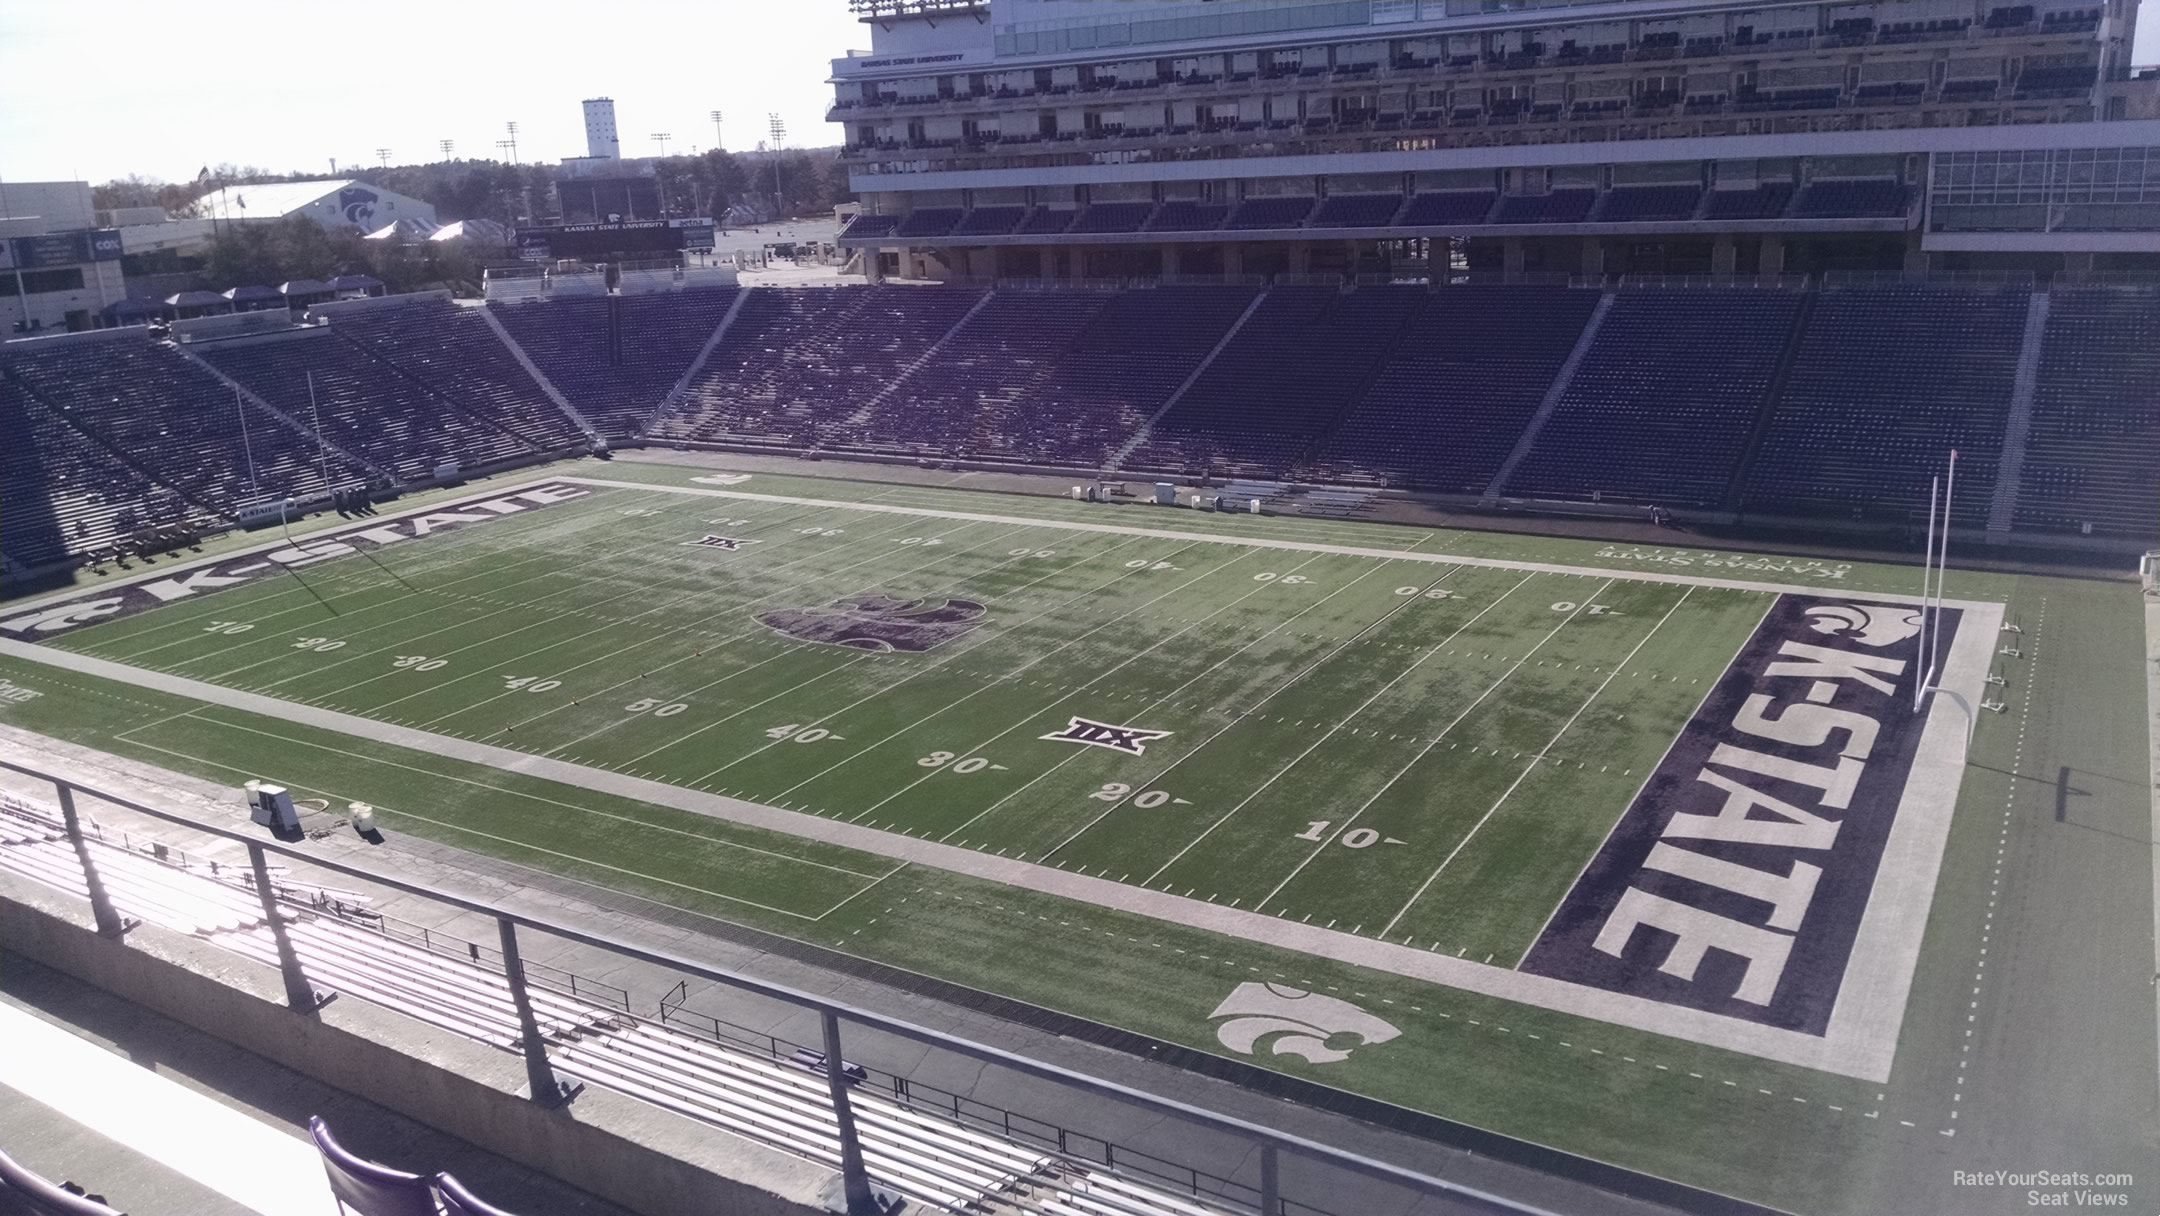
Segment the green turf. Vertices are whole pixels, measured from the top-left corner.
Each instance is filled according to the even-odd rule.
[[[1278,539],[1879,591],[1910,591],[1910,570],[1686,555],[1547,538],[1211,515],[760,474],[744,491],[999,515],[993,522],[621,489],[68,634],[59,645],[128,664],[1356,932],[1511,966],[1770,602],[1764,592],[1261,548],[1241,541]],[[1913,1161],[1948,1144],[1952,1040],[1910,1026],[1893,1083],[1879,1087],[1550,1013],[839,849],[3,659],[0,675],[49,695],[1,710],[2,720],[223,781],[268,776],[312,795],[377,803],[388,827],[1213,1050],[1207,1015],[1235,979],[1264,977],[1351,995],[1403,1027],[1415,1050],[1365,1052],[1327,1069],[1276,1056],[1267,1064],[1504,1132],[1803,1211],[1863,1211],[1926,1183]],[[867,654],[798,642],[758,624],[755,613],[869,591],[987,603],[985,625],[927,654]],[[1135,757],[1041,739],[1075,715],[1174,732]],[[1984,861],[1967,804],[2001,796],[1972,781],[1944,883],[1964,884]],[[2028,580],[1954,573],[1950,594],[2029,601]],[[696,470],[619,462],[579,473],[683,486]],[[1042,527],[1053,520],[1183,531],[1220,539],[1119,535]],[[707,531],[758,541],[733,554],[683,544]],[[2009,746],[2007,723],[1989,720],[1976,757]],[[1947,963],[1936,999],[1950,1007],[1959,966]],[[2107,620],[2111,602],[2095,593],[2081,608]]]

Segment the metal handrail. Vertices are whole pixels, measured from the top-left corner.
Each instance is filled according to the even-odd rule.
[[[52,784],[58,792],[68,836],[80,846],[82,834],[72,795],[76,790],[139,814],[245,845],[257,875],[263,875],[265,855],[274,854],[494,919],[501,928],[511,994],[526,1028],[523,1044],[534,1101],[558,1106],[576,1092],[556,1081],[530,1010],[514,930],[522,927],[817,1012],[824,1024],[829,1080],[842,1146],[842,1171],[852,1211],[875,1211],[854,1136],[839,1033],[841,1019],[896,1036],[1252,1142],[1261,1151],[1261,1213],[1280,1213],[1279,1156],[1285,1152],[1422,1194],[1439,1195],[1522,1216],[1558,1216],[1552,1211],[1089,1075],[785,985],[718,968],[687,957],[465,896],[419,881],[313,854],[284,842],[194,819],[43,769],[0,758],[0,768]],[[315,993],[301,972],[298,958],[284,941],[282,923],[267,906],[274,898],[265,877],[258,883],[272,932],[279,937],[279,956],[290,1005],[312,1012],[328,999]],[[118,937],[120,923],[94,873],[85,873],[100,931]]]

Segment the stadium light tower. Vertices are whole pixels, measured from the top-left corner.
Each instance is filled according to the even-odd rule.
[[[507,143],[513,165],[518,162],[516,141],[518,126],[517,121],[507,121],[506,128],[509,139],[500,142]]]
[[[672,137],[670,133],[664,132],[658,132],[651,135],[659,147],[659,156],[664,159],[666,155],[666,144]]]
[[[379,163],[383,169],[387,169],[387,162],[391,150],[386,147],[379,147],[375,150],[378,157]]]
[[[450,162],[453,158],[454,141],[446,138],[438,141],[444,162]]]
[[[784,188],[782,182],[781,150],[786,126],[777,112],[769,112],[768,116],[775,175],[776,219],[785,218]]]
[[[715,146],[716,150],[724,150],[724,139],[722,135],[723,110],[715,109],[710,112],[709,116],[715,125],[716,139]]]

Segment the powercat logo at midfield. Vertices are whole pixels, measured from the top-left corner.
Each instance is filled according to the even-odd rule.
[[[547,483],[492,498],[452,504],[443,509],[385,521],[367,527],[301,540],[287,547],[237,556],[152,580],[89,592],[84,595],[11,615],[0,615],[0,636],[36,641],[47,639],[90,625],[241,585],[291,569],[475,525],[589,495],[590,489],[565,483]]]
[[[1919,617],[1911,607],[1785,595],[1777,601],[1627,811],[1520,965],[1526,971],[1819,1036],[1825,1032],[1927,718],[1913,711],[1914,683],[1928,666],[1919,650]],[[1962,613],[1942,612],[1940,646],[1950,650]]]

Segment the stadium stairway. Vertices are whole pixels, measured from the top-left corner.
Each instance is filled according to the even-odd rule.
[[[1481,496],[1481,505],[1490,506],[1496,504],[1505,491],[1517,468],[1528,458],[1542,430],[1559,406],[1580,367],[1593,347],[1605,318],[1614,306],[1616,294],[1609,291],[1603,294],[1579,335],[1573,348],[1548,387],[1536,411],[1528,421],[1512,450],[1496,472]]]
[[[494,969],[396,937],[340,897],[273,880],[278,902],[273,926],[248,874],[167,852],[164,860],[115,842],[86,822],[83,849],[121,915],[207,940],[261,965],[278,967],[282,935],[313,985],[385,1007],[437,1028],[513,1052],[524,1042],[507,979]],[[555,989],[529,970],[527,992],[558,1071],[830,1167],[840,1163],[838,1133],[823,1069],[777,1058],[778,1043],[757,1051]],[[910,1104],[900,1083],[890,1092],[866,1080],[853,1083],[850,1097],[867,1168],[874,1181],[935,1211],[1002,1216],[1248,1216],[1246,1209],[1173,1193],[1154,1181],[1030,1145]],[[0,790],[0,870],[88,900],[83,868],[57,810]]]

